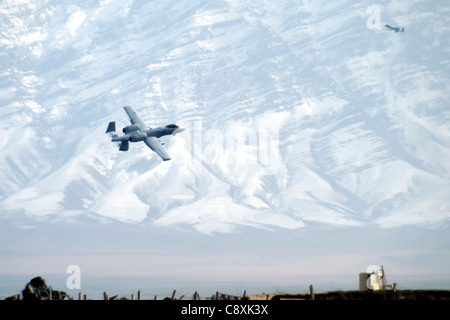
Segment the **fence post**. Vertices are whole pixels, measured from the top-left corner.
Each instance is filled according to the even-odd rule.
[[[137,300],[141,300],[141,292],[142,291],[138,290],[137,295]]]
[[[109,300],[109,297],[107,293],[105,292],[104,291],[103,296],[104,300]]]
[[[315,297],[313,285],[311,283],[310,288],[310,290],[311,300],[315,300]]]

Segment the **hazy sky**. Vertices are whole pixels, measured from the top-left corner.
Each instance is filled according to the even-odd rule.
[[[450,242],[445,228],[431,229],[404,227],[385,230],[374,227],[328,227],[318,224],[312,224],[302,230],[275,229],[271,231],[242,227],[237,233],[206,235],[199,233],[191,228],[159,228],[113,222],[104,224],[87,223],[70,225],[61,223],[41,222],[33,229],[23,230],[2,222],[1,235],[2,246],[0,260],[3,287],[1,295],[6,296],[19,291],[34,276],[41,275],[56,289],[63,290],[75,296],[79,290],[69,290],[66,286],[68,265],[78,265],[81,271],[81,291],[99,299],[104,289],[121,294],[130,294],[139,290],[148,295],[169,295],[174,288],[187,296],[198,290],[204,297],[221,290],[231,294],[241,294],[245,289],[250,293],[281,291],[305,292],[312,283],[317,291],[358,289],[358,275],[372,265],[384,265],[388,283],[396,282],[400,289],[426,288],[445,289],[450,286],[450,275],[448,271]]]

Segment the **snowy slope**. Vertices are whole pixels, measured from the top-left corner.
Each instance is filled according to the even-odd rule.
[[[137,1],[106,0],[86,3],[70,1],[3,1],[0,5],[0,73],[0,182],[0,214],[9,216],[20,212],[39,219],[62,220],[85,216],[161,226],[191,225],[203,233],[230,232],[240,225],[262,228],[302,228],[312,221],[341,225],[360,225],[375,224],[384,227],[437,224],[450,219],[450,113],[449,6],[443,2],[415,1],[388,1],[374,6],[372,2],[336,1]],[[143,144],[132,144],[129,152],[121,154],[104,133],[107,123],[114,120],[122,127],[128,123],[122,105],[132,105],[150,126],[176,123],[187,128],[186,132],[165,139],[172,159],[164,163]],[[395,33],[381,28],[386,23],[405,27],[405,33]]]

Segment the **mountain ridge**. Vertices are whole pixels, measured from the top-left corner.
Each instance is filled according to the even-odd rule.
[[[31,217],[104,217],[130,223],[158,225],[191,224],[201,233],[232,232],[238,225],[295,229],[305,228],[309,222],[356,226],[372,224],[385,228],[407,225],[427,226],[447,222],[449,218],[450,166],[446,160],[450,155],[448,91],[450,61],[445,57],[449,45],[444,40],[449,31],[444,22],[449,8],[442,4],[427,4],[425,0],[407,4],[397,1],[376,6],[382,22],[393,21],[405,26],[404,34],[382,30],[382,23],[371,27],[371,2],[356,4],[343,0],[332,4],[284,1],[275,5],[269,1],[255,3],[228,1],[215,2],[187,1],[156,4],[139,1],[100,1],[97,5],[46,1],[38,4],[5,2],[0,7],[4,16],[0,44],[4,49],[0,81],[2,96],[0,145],[4,151],[0,158],[0,208],[5,216],[21,210]],[[108,121],[117,121],[119,127],[127,125],[128,119],[120,107],[132,104],[150,127],[175,122],[187,128],[185,132],[164,140],[173,160],[162,164],[145,145],[132,144],[129,152],[121,154],[104,133]]]

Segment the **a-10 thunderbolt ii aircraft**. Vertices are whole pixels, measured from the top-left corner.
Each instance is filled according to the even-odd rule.
[[[169,124],[164,127],[152,128],[146,126],[144,122],[131,106],[125,106],[124,108],[130,119],[131,125],[124,127],[123,130],[124,135],[120,136],[116,133],[116,122],[110,122],[105,132],[110,134],[112,138],[112,142],[120,143],[119,151],[128,151],[129,147],[129,142],[137,142],[142,141],[151,149],[155,152],[165,161],[170,160],[171,158],[163,146],[163,145],[158,139],[163,136],[168,135],[174,135],[185,130],[174,124]]]
[[[404,32],[404,27],[395,27],[391,26],[388,24],[387,23],[384,27],[388,30],[395,31],[396,33],[400,32]]]

